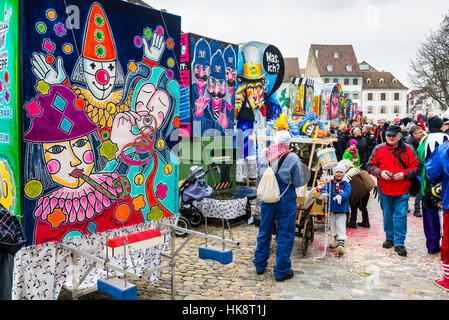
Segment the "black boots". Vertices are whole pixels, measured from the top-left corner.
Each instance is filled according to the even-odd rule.
[[[415,207],[415,209],[413,213],[414,216],[417,217],[422,217],[422,216],[421,212],[420,207]]]

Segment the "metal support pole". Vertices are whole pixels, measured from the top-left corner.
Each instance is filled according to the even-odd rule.
[[[175,300],[175,267],[176,263],[175,250],[175,231],[176,230],[172,229],[171,234],[171,294],[172,300]]]

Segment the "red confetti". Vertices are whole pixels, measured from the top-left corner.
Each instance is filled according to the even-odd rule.
[[[55,60],[53,56],[50,55],[46,57],[46,62],[49,64],[53,64],[53,63]]]

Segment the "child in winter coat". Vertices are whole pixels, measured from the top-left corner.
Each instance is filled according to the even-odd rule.
[[[355,167],[358,168],[360,168],[360,156],[357,147],[357,140],[353,139],[351,139],[349,143],[349,147],[344,153],[342,159],[347,159],[353,162]]]
[[[321,198],[326,199],[330,202],[325,205],[330,206],[329,215],[330,231],[334,238],[330,245],[331,248],[335,248],[339,255],[343,255],[345,251],[346,229],[347,214],[349,213],[349,199],[351,192],[351,187],[348,181],[344,179],[346,171],[346,167],[343,163],[339,163],[333,170],[334,175],[333,179],[325,184],[321,191]]]

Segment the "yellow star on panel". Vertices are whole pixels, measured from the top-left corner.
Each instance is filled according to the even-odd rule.
[[[43,95],[47,95],[50,89],[50,87],[45,81],[41,80],[40,79],[37,83],[36,90],[40,92]]]
[[[128,65],[128,70],[129,70],[134,74],[138,68],[134,61],[131,61]]]

